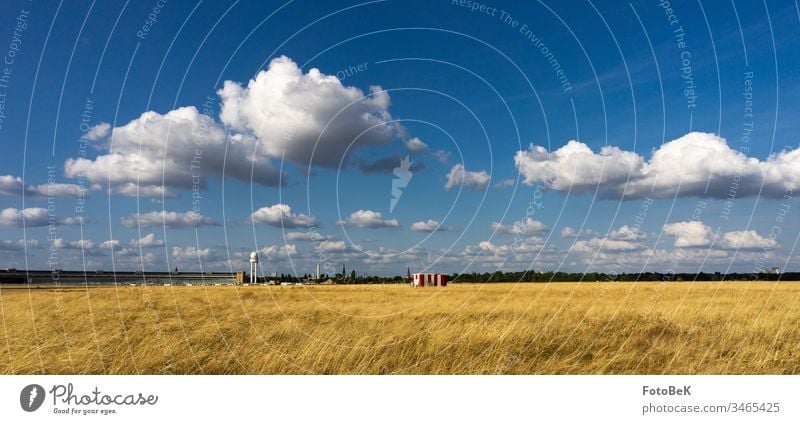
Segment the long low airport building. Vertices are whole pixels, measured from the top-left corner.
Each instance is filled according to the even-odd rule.
[[[48,270],[27,270],[7,269],[0,271],[0,284],[53,284],[76,285],[129,285],[133,284],[140,285],[152,284],[199,285],[232,284],[244,282],[244,272],[176,272],[110,271],[99,270],[87,271]]]

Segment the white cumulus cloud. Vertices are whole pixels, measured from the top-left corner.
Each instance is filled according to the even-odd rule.
[[[404,128],[392,120],[389,110],[390,96],[379,87],[374,85],[367,94],[356,87],[344,86],[334,75],[326,75],[316,68],[304,72],[290,58],[283,56],[271,61],[267,69],[260,72],[246,84],[226,80],[219,92],[221,108],[218,122],[212,114],[200,113],[195,106],[183,107],[163,113],[148,111],[124,125],[113,128],[108,123],[101,123],[90,129],[84,136],[100,153],[94,158],[70,158],[65,161],[65,174],[69,179],[84,176],[88,181],[99,184],[111,183],[111,194],[135,195],[137,185],[141,196],[171,196],[167,188],[190,188],[194,185],[205,187],[210,178],[224,176],[274,187],[284,182],[283,176],[273,165],[273,160],[287,160],[303,166],[310,164],[326,167],[338,167],[346,154],[362,147],[384,145],[405,133]]]
[[[720,242],[721,247],[731,249],[741,249],[745,250],[752,249],[768,249],[778,247],[778,242],[774,239],[759,235],[756,230],[744,230],[742,231],[735,231],[723,233]]]
[[[359,210],[350,214],[350,215],[346,220],[337,222],[338,224],[343,225],[350,224],[362,228],[374,229],[379,228],[395,228],[400,226],[399,222],[395,219],[383,219],[381,211],[379,212],[368,210]]]
[[[80,195],[86,195],[89,190],[75,184],[57,183],[53,183],[34,185],[26,185],[21,178],[10,175],[0,176],[0,195],[15,196],[19,196],[23,194],[27,196],[46,197],[76,197]],[[91,190],[97,187],[90,187]]]
[[[428,150],[429,146],[420,139],[417,136],[406,141],[405,144],[406,148],[411,152],[416,153],[425,152]]]
[[[485,171],[467,171],[462,164],[455,164],[447,175],[447,180],[444,187],[447,191],[455,187],[463,186],[465,188],[477,191],[485,189],[488,185],[490,181],[490,175]]]
[[[82,137],[84,140],[91,141],[95,141],[103,139],[107,137],[111,132],[111,124],[104,122],[102,122],[90,128]]]
[[[298,252],[296,247],[293,243],[280,246],[276,245],[270,246],[266,246],[258,250],[260,260],[271,261],[297,255]]]
[[[299,164],[312,164],[327,167],[337,167],[348,149],[352,150],[365,146],[386,144],[398,135],[399,127],[391,122],[389,95],[378,86],[371,86],[369,95],[354,87],[344,86],[336,76],[324,74],[314,67],[304,73],[294,61],[284,55],[271,61],[267,69],[258,73],[246,86],[232,81],[226,81],[218,93],[222,101],[221,119],[223,123],[237,131],[254,135],[260,139],[260,153],[273,157],[282,157]]]
[[[149,227],[163,226],[174,229],[181,228],[200,227],[214,225],[218,224],[211,218],[192,211],[183,212],[167,211],[154,211],[141,214],[131,214],[121,219],[121,225],[126,228]]]
[[[725,198],[733,190],[738,198],[757,195],[763,182],[762,195],[779,198],[786,192],[800,189],[800,149],[782,151],[771,155],[765,161],[750,157],[730,147],[724,138],[708,133],[693,132],[662,145],[654,150],[649,161],[637,153],[610,146],[602,147],[597,154],[585,144],[574,140],[550,153],[544,147],[531,145],[528,150],[517,152],[514,159],[526,185],[544,182],[554,190],[582,192],[597,190],[604,198],[644,198],[667,198],[675,196],[702,196]]]
[[[258,223],[265,224],[277,227],[289,228],[308,227],[315,225],[317,221],[315,217],[293,212],[290,206],[285,204],[277,204],[267,207],[262,207],[251,214],[247,223]]]
[[[253,154],[256,143],[255,138],[237,134],[227,137],[225,130],[216,123],[213,117],[200,113],[194,106],[172,110],[164,114],[149,111],[124,126],[114,128],[108,137],[112,143],[105,143],[100,140],[93,142],[102,152],[95,159],[71,158],[65,161],[65,175],[70,178],[84,177],[91,182],[101,184],[110,183],[121,187],[110,190],[125,195],[135,192],[135,185],[190,188],[197,183],[203,187],[207,184],[208,177],[221,177],[224,168],[225,175],[247,182],[252,181],[266,185],[277,185],[280,177],[268,158]]]
[[[516,221],[511,224],[504,224],[497,222],[493,222],[490,226],[491,230],[499,233],[510,234],[530,234],[547,231],[548,227],[543,223],[528,217],[520,221]]]
[[[679,248],[690,247],[704,247],[710,245],[714,237],[714,233],[712,229],[700,221],[685,221],[683,222],[670,223],[663,226],[663,230],[665,234],[674,237],[674,246]]]
[[[164,241],[157,238],[154,233],[150,233],[139,239],[132,239],[129,244],[132,246],[137,247],[147,248],[154,247],[159,247],[164,245]]]
[[[51,224],[60,225],[77,225],[81,223],[81,218],[75,217],[67,217],[61,218],[55,217],[49,217],[47,209],[36,207],[22,209],[10,208],[6,208],[0,211],[0,226],[21,228],[24,227],[43,227]]]
[[[178,196],[163,185],[143,185],[129,182],[114,187],[110,190],[111,194],[116,194],[128,197],[173,198]]]
[[[716,248],[725,249],[739,249],[743,250],[762,249],[769,249],[778,247],[779,243],[775,239],[762,236],[755,230],[741,230],[724,232],[715,237],[714,231],[707,225],[699,221],[685,221],[681,222],[671,223],[664,226],[664,232],[669,235],[675,238],[674,246],[678,248],[707,247],[714,243]]]
[[[327,235],[323,235],[318,232],[314,231],[309,231],[305,232],[288,232],[285,236],[286,240],[291,241],[319,241],[332,240],[332,237]]]
[[[419,232],[429,233],[437,231],[448,231],[452,228],[446,227],[441,225],[440,221],[431,219],[427,219],[429,220],[414,222],[410,227],[412,231]]]
[[[343,241],[322,241],[315,249],[319,251],[326,252],[344,252],[349,250],[347,244]]]

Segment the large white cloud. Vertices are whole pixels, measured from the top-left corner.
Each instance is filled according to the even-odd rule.
[[[383,219],[381,211],[379,212],[368,210],[359,210],[350,214],[350,215],[346,220],[336,222],[340,225],[353,225],[362,228],[374,229],[379,228],[395,228],[400,226],[400,225],[397,219]]]
[[[679,248],[692,247],[702,247],[710,245],[714,237],[712,229],[699,221],[686,221],[682,222],[671,223],[664,225],[663,230],[665,234],[674,237],[674,246]]]
[[[485,171],[467,171],[462,164],[455,164],[446,176],[447,180],[444,187],[447,191],[455,187],[463,186],[465,188],[477,191],[486,189],[491,179],[489,174]]]
[[[267,207],[262,207],[251,214],[248,220],[249,223],[260,223],[278,227],[288,228],[309,227],[316,224],[316,219],[315,217],[293,212],[290,206],[285,204],[277,204]]]
[[[255,138],[237,134],[226,138],[226,132],[215,122],[214,118],[201,113],[195,107],[191,106],[173,110],[165,114],[149,111],[124,126],[114,128],[108,137],[95,140],[95,145],[103,152],[94,159],[81,158],[65,160],[65,175],[70,178],[82,176],[93,183],[119,185],[111,191],[126,195],[135,194],[133,183],[145,186],[164,186],[186,188],[197,186],[204,187],[209,177],[227,176],[245,181],[253,181],[267,185],[277,185],[280,175],[268,158],[254,154],[256,143]],[[146,195],[160,195],[146,189]]]
[[[392,123],[388,110],[390,103],[389,95],[379,87],[373,85],[368,96],[358,88],[344,86],[335,75],[325,75],[314,67],[305,73],[288,57],[282,56],[271,61],[267,70],[261,71],[245,86],[233,81],[226,81],[218,93],[222,101],[221,121],[237,131],[254,135],[260,139],[260,152],[272,157],[282,157],[299,164],[312,164],[327,167],[337,167],[348,149],[351,151],[359,147],[389,143],[398,133],[399,127]]]
[[[285,159],[303,166],[310,164],[326,167],[337,167],[346,154],[364,146],[385,144],[404,133],[402,126],[392,121],[389,111],[390,99],[388,93],[373,85],[368,95],[355,87],[344,86],[337,77],[324,74],[314,67],[305,73],[289,58],[282,56],[271,61],[267,69],[259,73],[245,85],[228,80],[218,92],[221,101],[220,122],[192,106],[179,108],[162,114],[150,110],[121,127],[112,128],[106,123],[97,124],[83,137],[101,152],[96,158],[70,158],[65,161],[65,175],[70,178],[81,176],[96,184],[111,184],[111,193],[130,196],[136,194],[135,185],[140,185],[139,195],[155,197],[172,195],[166,188],[205,187],[209,178],[225,176],[273,187],[284,181],[272,161]]]
[[[624,195],[628,198],[661,198],[677,196],[707,196],[716,198],[753,196],[759,194],[759,187],[764,184],[762,195],[779,198],[786,192],[800,189],[800,149],[784,151],[771,155],[765,160],[749,157],[727,145],[726,140],[713,134],[694,132],[667,143],[654,150],[649,161],[636,153],[609,146],[601,148],[597,154],[584,143],[572,141],[552,152],[548,152],[544,147],[532,145],[528,150],[517,152],[514,159],[525,184],[545,183],[554,190],[580,192],[598,190],[603,197],[619,198]]]
[[[121,225],[127,228],[164,226],[167,228],[179,228],[200,227],[218,224],[211,218],[192,211],[185,212],[163,211],[154,211],[141,214],[132,214],[125,217],[121,218]]]

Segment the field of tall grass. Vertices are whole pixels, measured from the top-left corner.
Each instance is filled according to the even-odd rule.
[[[456,374],[800,374],[800,283],[560,283],[556,284],[464,284],[441,288],[411,288],[404,285],[259,287],[145,287],[37,289],[0,288],[0,373],[12,374]]]

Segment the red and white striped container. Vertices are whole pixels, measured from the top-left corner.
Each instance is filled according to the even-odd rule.
[[[447,286],[448,279],[448,275],[444,274],[422,273],[416,273],[412,275],[412,279],[411,284],[415,287],[443,287]]]

